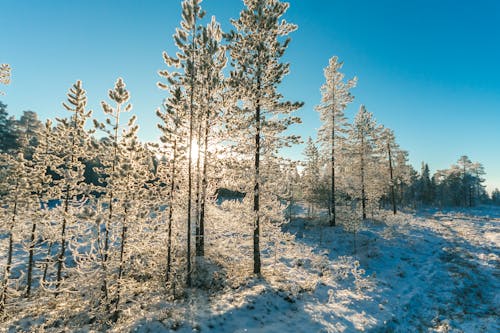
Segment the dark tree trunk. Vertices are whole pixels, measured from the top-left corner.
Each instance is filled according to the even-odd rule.
[[[256,128],[255,141],[255,151],[254,170],[255,174],[254,185],[254,207],[253,207],[255,218],[254,224],[253,241],[254,274],[261,274],[260,242],[260,208],[259,204],[260,196],[259,189],[260,191],[260,152],[261,110],[260,101],[257,101],[257,104],[255,116],[255,124]]]
[[[332,110],[332,123],[331,144],[331,208],[329,212],[330,214],[330,226],[336,226],[336,209],[335,186],[335,89],[332,94],[333,95],[332,100],[333,98],[332,105],[333,109]]]
[[[167,242],[168,240],[167,249],[167,259],[166,278],[167,283],[170,278],[171,266],[172,232],[173,207],[174,194],[175,184],[175,179],[177,152],[177,139],[175,139],[173,149],[173,156],[171,172],[171,178],[172,176],[170,187],[170,191],[168,219],[168,235]]]
[[[362,134],[361,137],[361,187],[361,191],[362,211],[362,218],[366,220],[366,203],[365,184],[365,159],[364,152],[365,154],[364,139],[364,134]]]
[[[32,276],[34,260],[34,248],[35,238],[36,226],[36,222],[33,222],[32,225],[30,240],[29,251],[28,265],[27,278],[27,284],[26,297],[30,297],[31,290],[32,284]]]
[[[3,282],[2,294],[0,296],[0,313],[3,313],[6,304],[7,296],[8,283],[10,278],[10,273],[12,264],[13,250],[13,229],[17,213],[17,194],[16,196],[14,206],[13,215],[10,227],[9,234],[9,240],[8,251],[7,262],[5,268]],[[16,193],[17,191],[17,185],[16,187]]]
[[[394,184],[393,173],[392,158],[390,145],[389,143],[387,144],[389,163],[390,179],[391,195],[391,199],[393,211],[394,214],[398,213],[397,212],[396,202],[395,193],[395,188]]]

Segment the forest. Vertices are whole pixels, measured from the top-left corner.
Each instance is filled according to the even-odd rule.
[[[482,164],[462,155],[448,169],[432,172],[425,161],[418,172],[409,162],[409,152],[400,147],[394,131],[377,122],[374,114],[351,93],[359,78],[346,78],[342,71],[343,63],[337,56],[325,59],[324,84],[319,88],[322,96],[315,107],[322,123],[315,140],[301,137],[301,119],[294,114],[304,103],[287,99],[278,88],[292,65],[282,60],[297,26],[283,19],[289,4],[276,0],[245,0],[240,16],[231,21],[232,31],[223,31],[214,16],[206,15],[199,0],[184,0],[181,7],[182,19],[171,40],[177,48],[176,54],[159,54],[166,66],[158,71],[158,86],[166,96],[156,112],[161,142],[143,142],[138,136],[140,117],[130,116],[134,95],[121,77],[108,92],[108,100],[101,101],[101,110],[89,110],[85,82],[77,81],[69,88],[58,118],[41,120],[35,111],[23,111],[19,119],[9,115],[8,106],[0,101],[0,281],[0,320],[13,329],[58,331],[64,327],[73,330],[80,328],[103,330],[124,326],[138,316],[147,316],[149,304],[162,301],[188,308],[197,289],[214,295],[247,284],[250,279],[285,281],[290,273],[284,263],[292,258],[299,267],[309,254],[297,252],[295,236],[288,231],[297,220],[335,234],[336,241],[349,243],[343,269],[359,282],[364,272],[355,256],[363,247],[362,231],[385,216],[390,219],[424,209],[471,209],[484,205],[500,205],[500,192],[497,188],[490,196],[485,189],[485,171]],[[305,142],[302,161],[282,157],[280,149]],[[1,83],[8,84],[12,69],[7,64],[1,66]],[[360,104],[358,113],[349,118],[345,113],[348,104]]]

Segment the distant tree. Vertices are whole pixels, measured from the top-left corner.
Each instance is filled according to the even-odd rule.
[[[310,136],[306,142],[306,147],[304,153],[305,157],[305,161],[302,180],[302,184],[303,198],[307,201],[308,205],[308,213],[310,217],[314,212],[314,208],[317,204],[319,200],[318,192],[320,183],[320,162],[319,151]]]
[[[25,157],[29,160],[31,160],[35,149],[39,142],[38,133],[43,127],[42,122],[38,118],[37,113],[33,111],[23,111],[18,123],[19,142],[24,148]]]
[[[331,227],[336,225],[336,196],[335,167],[336,158],[340,154],[336,150],[344,138],[347,128],[347,120],[344,114],[344,110],[353,99],[350,91],[356,84],[356,77],[344,83],[344,74],[340,72],[344,63],[340,62],[336,56],[329,59],[329,64],[324,70],[325,82],[321,89],[322,96],[321,103],[315,108],[320,114],[322,125],[318,133],[318,138],[322,145],[323,150],[329,158],[330,162],[330,184],[331,188],[330,195],[331,200],[329,212],[329,219]]]
[[[14,153],[18,150],[19,146],[19,134],[18,123],[13,117],[9,117],[6,104],[0,102],[0,153]]]
[[[11,78],[11,69],[9,65],[10,64],[0,64],[0,83],[6,85],[10,84]],[[5,94],[1,91],[0,90],[0,95],[4,95]]]
[[[497,188],[495,188],[492,193],[491,195],[491,199],[494,205],[500,205],[500,190]]]

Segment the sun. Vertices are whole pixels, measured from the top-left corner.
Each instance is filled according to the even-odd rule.
[[[198,160],[199,152],[199,147],[195,139],[191,143],[191,157],[192,161],[196,162]]]

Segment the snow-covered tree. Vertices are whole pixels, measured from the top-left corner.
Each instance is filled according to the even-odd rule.
[[[376,123],[371,112],[367,111],[364,105],[361,105],[359,110],[350,129],[348,138],[349,142],[349,153],[351,157],[351,180],[352,187],[348,190],[351,197],[361,202],[362,212],[362,218],[366,220],[367,214],[367,202],[370,198],[373,202],[382,194],[378,184],[376,184],[377,177],[372,174],[377,171],[378,156],[375,153],[375,144],[377,137],[376,131],[377,129]]]
[[[6,85],[10,84],[11,78],[11,68],[9,64],[0,64],[0,83]],[[0,92],[0,96],[4,94],[1,90]]]
[[[347,120],[344,114],[344,110],[353,99],[350,90],[355,87],[357,79],[354,78],[344,83],[344,74],[340,72],[344,63],[338,60],[338,57],[334,56],[329,60],[329,64],[324,70],[325,82],[321,89],[322,96],[321,103],[315,108],[320,114],[322,125],[318,132],[318,136],[324,155],[327,156],[330,162],[330,199],[329,220],[331,226],[335,226],[336,222],[336,159],[340,153],[337,149],[345,138],[345,134],[347,130]]]
[[[31,191],[30,175],[28,163],[25,159],[22,152],[18,152],[14,157],[3,153],[0,157],[1,170],[0,179],[2,183],[2,194],[0,197],[0,209],[1,213],[0,228],[1,234],[7,235],[8,241],[7,249],[0,249],[2,254],[6,252],[5,258],[6,262],[2,266],[2,278],[0,286],[0,315],[3,315],[9,294],[9,288],[14,264],[20,265],[20,258],[14,258],[14,245],[15,239],[19,241],[22,237],[23,229],[25,222],[33,208],[32,205],[36,200]]]
[[[30,171],[31,185],[31,190],[36,197],[38,206],[33,212],[31,219],[31,224],[29,240],[27,248],[28,256],[26,290],[26,296],[30,296],[33,283],[33,277],[35,262],[35,248],[38,238],[44,239],[49,237],[43,234],[50,233],[50,219],[51,215],[48,205],[50,199],[58,196],[58,186],[52,186],[53,179],[50,173],[51,168],[54,164],[53,151],[54,144],[52,122],[48,119],[44,125],[36,130],[37,144],[33,151],[32,160],[32,167]],[[52,247],[44,242],[44,246]]]
[[[318,192],[320,180],[320,162],[319,151],[310,136],[306,142],[306,147],[304,151],[305,160],[303,173],[302,180],[302,185],[303,197],[309,205],[308,210],[309,217],[314,213],[314,207],[319,203],[319,199]]]
[[[85,166],[83,162],[89,155],[88,142],[89,138],[89,134],[85,127],[87,121],[91,115],[91,111],[86,111],[87,98],[85,90],[83,89],[81,81],[77,81],[69,91],[68,95],[68,103],[63,103],[64,108],[72,114],[69,118],[57,118],[57,125],[54,132],[56,144],[54,148],[54,158],[58,157],[54,162],[57,167],[53,169],[58,175],[58,179],[55,184],[60,187],[61,197],[60,196],[61,206],[57,208],[61,222],[60,230],[59,249],[59,253],[57,257],[57,268],[55,288],[58,292],[61,288],[64,272],[68,240],[68,227],[77,223],[76,214],[74,210],[78,210],[87,199],[89,189],[84,182],[84,176]]]
[[[159,83],[160,87],[168,89],[168,85],[177,86],[186,97],[183,101],[187,110],[187,123],[189,128],[187,142],[187,157],[188,161],[187,172],[187,187],[188,191],[187,196],[187,229],[186,233],[187,237],[186,266],[186,284],[190,287],[192,283],[191,252],[191,242],[193,194],[193,151],[196,140],[195,134],[196,122],[199,110],[199,97],[202,84],[199,80],[200,60],[200,36],[202,29],[199,21],[204,17],[205,13],[200,7],[201,0],[184,0],[182,3],[182,19],[180,28],[177,28],[174,37],[176,45],[179,50],[174,57],[170,56],[164,51],[163,56],[165,62],[169,68],[175,68],[171,71],[167,70],[163,70],[159,72],[162,77],[166,78],[169,84]]]
[[[103,297],[107,306],[109,306],[108,284],[109,274],[108,261],[110,242],[110,229],[113,225],[121,223],[123,219],[127,216],[126,207],[124,201],[128,194],[127,189],[128,180],[123,171],[124,165],[129,163],[129,153],[124,144],[121,121],[123,121],[123,117],[122,113],[130,111],[132,107],[128,102],[130,95],[122,79],[118,78],[113,89],[108,91],[108,96],[115,104],[113,107],[103,100],[101,103],[106,119],[104,123],[95,122],[97,129],[102,130],[106,134],[105,140],[101,140],[99,160],[102,165],[98,173],[105,175],[103,181],[106,185],[103,191],[103,195],[99,198],[99,202],[106,202],[105,216],[98,219],[104,222],[96,227],[98,235],[97,246],[99,254],[99,259],[103,269],[102,284]],[[122,222],[122,237],[120,237],[121,247],[124,247],[127,226]],[[137,129],[133,122],[129,124],[129,131],[136,132]],[[102,241],[100,236],[101,230],[104,233]]]
[[[271,155],[281,146],[296,138],[294,137],[282,137],[280,134],[291,125],[298,122],[299,118],[288,116],[291,112],[301,107],[302,103],[281,102],[283,97],[277,90],[278,86],[289,71],[289,64],[280,61],[290,41],[286,36],[298,27],[280,19],[288,9],[290,4],[275,0],[244,0],[245,7],[240,13],[239,18],[231,21],[235,29],[227,35],[233,68],[230,81],[235,95],[239,102],[235,105],[231,127],[236,130],[237,140],[240,144],[241,152],[249,162],[249,156],[253,161],[253,180],[248,184],[247,193],[253,192],[253,273],[261,274],[260,237],[262,210],[261,200],[263,188],[262,179],[261,161],[267,155]]]

